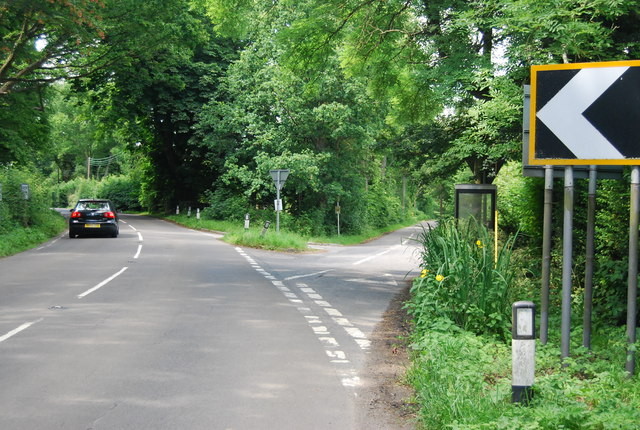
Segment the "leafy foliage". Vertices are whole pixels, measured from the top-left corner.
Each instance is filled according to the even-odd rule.
[[[514,273],[511,263],[511,251],[515,237],[509,238],[499,251],[495,262],[491,236],[485,227],[473,221],[464,226],[458,226],[455,221],[444,221],[434,228],[424,232],[419,239],[423,246],[422,259],[423,274],[415,280],[411,289],[412,297],[407,306],[420,332],[425,331],[432,324],[442,319],[449,320],[461,328],[479,334],[496,335],[505,341],[510,336],[509,325],[512,299],[512,281]]]
[[[2,190],[2,198],[0,202],[0,256],[6,256],[43,242],[64,229],[66,224],[63,218],[56,212],[51,209],[51,190],[40,175],[29,171],[0,165],[0,182]],[[29,187],[29,198],[25,200],[21,185],[26,183]]]

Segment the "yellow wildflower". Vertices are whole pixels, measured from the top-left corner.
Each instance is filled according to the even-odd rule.
[[[483,245],[481,241],[479,239],[478,241],[477,239],[476,244],[478,247],[479,248],[483,248]]]
[[[423,278],[427,277],[426,276],[429,272],[430,271],[426,269],[422,269],[420,277]]]
[[[437,275],[436,276],[436,281],[441,282],[443,281],[444,277],[443,275],[439,274]]]

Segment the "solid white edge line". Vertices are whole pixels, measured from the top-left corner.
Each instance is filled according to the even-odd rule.
[[[77,296],[78,300],[88,295],[102,287],[114,279],[128,269],[128,267],[125,267],[113,275],[92,288]]]
[[[136,259],[138,258],[141,252],[142,248],[142,244],[139,244],[138,247],[137,251],[133,258]]]
[[[143,238],[141,233],[139,232],[137,232],[139,239],[139,241],[143,241]]]
[[[39,322],[43,321],[43,317],[38,320],[34,321],[23,324],[17,328],[0,337],[0,342],[2,342],[8,339],[22,331]]]

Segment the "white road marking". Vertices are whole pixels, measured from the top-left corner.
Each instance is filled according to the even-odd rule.
[[[136,233],[138,234],[139,241],[141,242],[143,241],[143,237],[141,233],[140,232]]]
[[[338,324],[342,326],[352,326],[351,322],[346,318],[333,317],[333,320]]]
[[[345,281],[350,282],[354,282],[367,284],[382,285],[388,285],[397,286],[397,282],[395,280],[387,281],[382,281],[370,279],[360,278],[352,278],[350,279],[345,279]]]
[[[321,271],[309,274],[308,274],[293,276],[288,277],[284,278],[285,281],[302,278],[315,276],[329,272],[335,269],[329,269],[327,270]]]
[[[355,339],[356,343],[360,346],[360,348],[364,350],[368,350],[369,349],[371,345],[371,341],[367,339]]]
[[[323,345],[331,364],[340,365],[338,372],[343,386],[347,388],[353,388],[362,384],[355,369],[351,367],[351,363],[344,351],[335,349],[340,346],[338,342],[332,335],[328,327],[323,322],[319,316],[312,314],[312,308],[303,306],[304,302],[280,281],[265,270],[240,248],[236,246],[235,250],[246,259],[254,270],[261,274],[280,290],[291,303],[301,305],[296,307],[304,317],[318,339]],[[302,293],[303,293],[318,306],[322,307],[325,311],[338,325],[342,326],[358,345],[364,350],[368,349],[370,343],[362,331],[357,328],[346,318],[339,318],[343,315],[328,302],[312,288],[303,283],[295,283]],[[320,275],[334,269],[330,269],[305,275],[301,275],[284,278],[285,281],[300,278]],[[378,255],[389,252],[392,248]]]
[[[92,288],[77,296],[78,299],[81,299],[104,286],[128,269],[128,267],[125,267],[113,275]]]
[[[366,336],[359,328],[355,327],[344,327],[348,334],[357,339],[364,339],[367,337]]]
[[[327,355],[331,358],[343,360],[346,360],[346,355],[343,351],[337,350],[326,350]]]
[[[137,229],[131,225],[130,224],[128,225],[132,230],[137,231]]]
[[[360,260],[353,263],[353,265],[358,265],[363,263],[369,261],[386,254],[397,248],[401,246],[402,245],[395,245],[386,250],[373,255]]]
[[[336,339],[332,337],[320,337],[318,338],[325,346],[332,347],[338,347],[339,345]]]
[[[3,342],[24,330],[39,322],[43,321],[43,318],[38,319],[38,320],[30,322],[23,324],[17,328],[0,337],[0,342]]]
[[[139,244],[137,250],[137,251],[133,258],[136,259],[138,258],[141,252],[142,248],[142,244]]]
[[[342,316],[342,313],[336,309],[335,308],[327,307],[323,309],[325,310],[325,312],[331,316],[335,316],[339,317]]]

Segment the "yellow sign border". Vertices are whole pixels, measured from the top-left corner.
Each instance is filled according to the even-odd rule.
[[[530,165],[640,165],[640,158],[610,159],[539,159],[535,157],[536,119],[537,108],[536,104],[537,94],[537,74],[539,71],[558,70],[570,70],[590,68],[615,67],[640,67],[640,60],[628,60],[624,61],[614,61],[587,63],[577,63],[542,65],[531,65],[531,72],[530,115],[529,146],[528,161]]]

